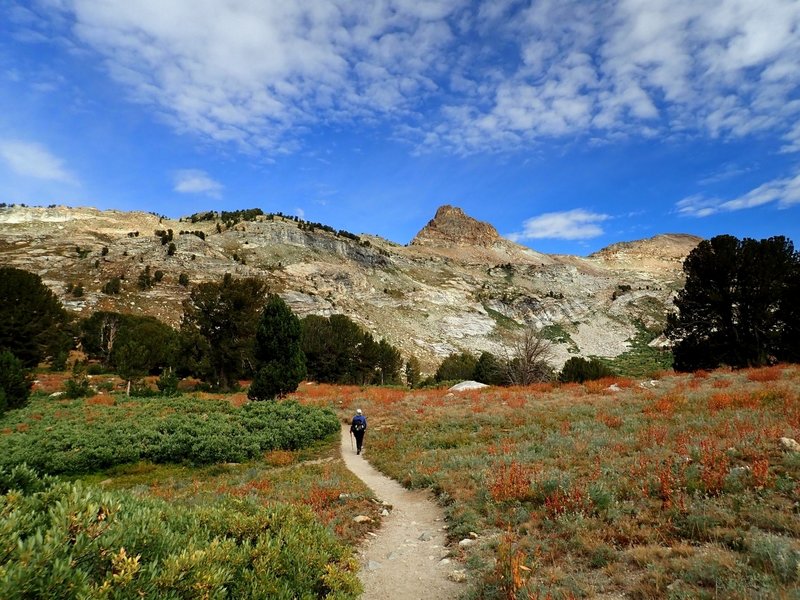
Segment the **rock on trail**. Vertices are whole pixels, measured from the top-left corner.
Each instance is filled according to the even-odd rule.
[[[365,587],[364,600],[404,600],[431,599],[444,600],[457,598],[463,587],[449,579],[457,565],[446,559],[447,555],[443,513],[427,492],[406,490],[398,483],[375,470],[363,456],[369,451],[369,432],[365,440],[364,451],[359,457],[349,446],[349,426],[342,425],[341,452],[346,466],[372,489],[378,499],[393,507],[388,516],[384,516],[382,526],[377,535],[366,540],[359,550],[362,567],[359,576]]]

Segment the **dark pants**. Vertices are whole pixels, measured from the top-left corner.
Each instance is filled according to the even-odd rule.
[[[365,433],[364,431],[358,431],[353,433],[354,437],[355,437],[357,450],[360,454],[361,448],[362,450],[363,441]]]

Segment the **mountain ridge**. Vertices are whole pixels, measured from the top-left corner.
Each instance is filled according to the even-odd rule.
[[[345,313],[378,337],[384,337],[408,355],[416,355],[429,371],[450,351],[503,352],[508,339],[522,327],[533,326],[554,340],[554,362],[557,366],[572,355],[616,356],[630,348],[630,341],[642,325],[657,333],[662,327],[675,290],[682,288],[682,260],[700,239],[678,233],[611,245],[587,257],[542,254],[501,238],[491,225],[474,220],[458,208],[445,205],[416,237],[424,241],[403,246],[369,234],[357,236],[278,215],[261,215],[252,220],[223,225],[218,218],[202,221],[174,220],[143,212],[104,211],[89,207],[0,207],[0,263],[38,272],[69,309],[83,316],[100,309],[149,314],[176,326],[180,322],[181,304],[193,284],[221,279],[224,274],[264,277],[273,291],[280,293],[298,315]],[[164,274],[162,281],[146,291],[137,288],[137,279],[147,266]],[[122,289],[119,295],[103,294],[102,287],[113,277],[121,277]],[[173,230],[174,254],[157,233]],[[84,288],[81,298],[69,293],[70,285]],[[185,287],[179,284],[179,274],[186,274],[191,284]]]

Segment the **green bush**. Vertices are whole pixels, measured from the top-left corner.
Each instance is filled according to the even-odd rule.
[[[282,504],[260,505],[254,500],[231,500],[212,505],[188,506],[121,493],[108,493],[82,484],[37,477],[29,468],[18,468],[11,472],[0,470],[0,504],[3,508],[3,526],[0,531],[1,564],[0,597],[9,600],[28,598],[103,598],[126,599],[155,598],[322,598],[341,599],[356,598],[362,589],[356,575],[357,564],[348,548],[336,541],[332,533],[315,519],[310,509]]]
[[[572,357],[565,363],[559,376],[560,382],[575,382],[582,383],[585,381],[594,380],[613,375],[613,373],[609,368],[596,358],[589,360],[579,357]]]
[[[163,370],[156,383],[158,389],[163,396],[168,396],[168,397],[177,395],[179,379],[171,368],[168,368]]]
[[[13,430],[0,437],[0,466],[10,467],[25,463],[46,474],[88,473],[118,465],[146,460],[156,463],[181,463],[204,464],[250,460],[269,450],[293,450],[307,447],[316,441],[338,431],[339,422],[331,410],[302,406],[293,401],[274,403],[249,403],[238,409],[228,402],[180,398],[126,398],[119,396],[113,406],[97,405],[87,406],[81,401],[57,404],[41,400],[25,410],[7,414],[1,424]],[[17,431],[17,424],[26,424],[25,431]],[[91,413],[92,420],[87,422],[87,411]]]
[[[64,388],[64,398],[75,399],[92,395],[93,392],[88,380],[85,376],[77,376],[65,381]]]
[[[27,404],[32,383],[23,367],[22,362],[15,357],[12,353],[8,351],[0,352],[0,390],[2,393],[2,401],[0,401],[0,415],[7,409],[14,409],[23,407]]]

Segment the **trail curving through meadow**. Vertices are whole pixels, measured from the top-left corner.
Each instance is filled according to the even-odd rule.
[[[372,490],[378,499],[393,506],[390,514],[384,517],[382,526],[374,536],[369,536],[361,546],[359,552],[362,567],[359,576],[366,590],[362,597],[366,600],[445,600],[457,598],[462,589],[460,585],[450,580],[447,576],[459,565],[446,559],[447,554],[443,512],[435,503],[427,492],[407,490],[395,481],[383,475],[371,466],[363,456],[368,452],[369,432],[366,437],[362,455],[357,455],[350,445],[349,425],[343,425],[341,431],[341,453],[345,465]]]

